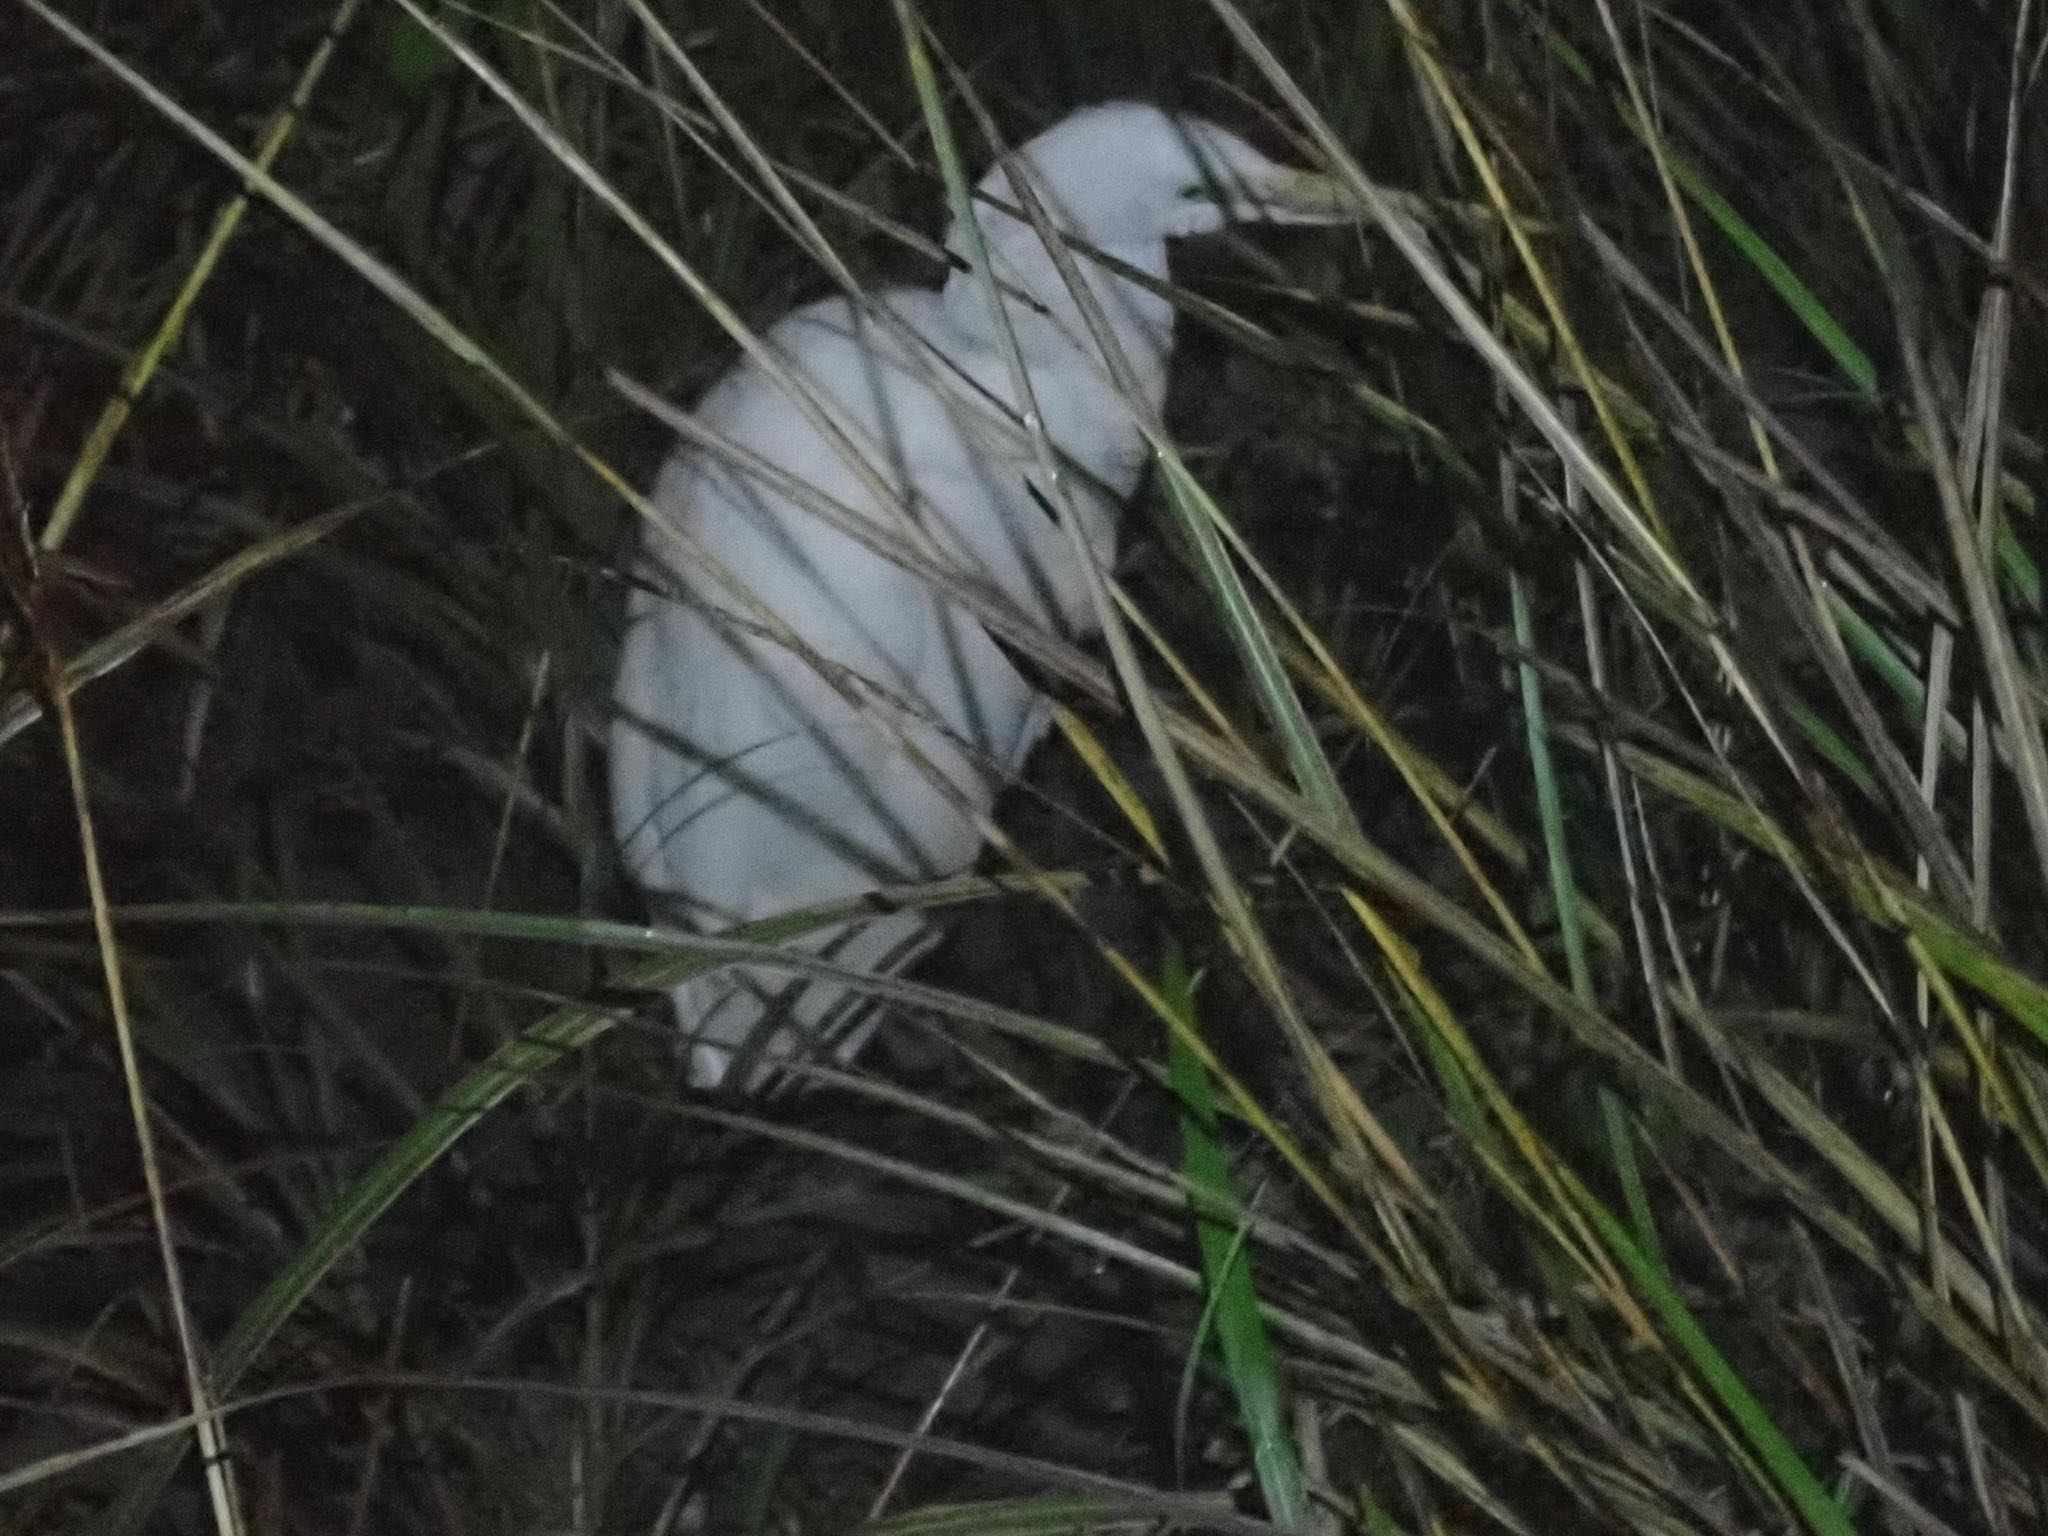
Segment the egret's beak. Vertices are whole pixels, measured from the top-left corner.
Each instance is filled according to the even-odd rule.
[[[1334,224],[1356,219],[1361,212],[1356,200],[1340,180],[1316,170],[1275,167],[1270,175],[1260,177],[1257,185],[1233,189],[1231,215],[1233,219],[1280,224]]]

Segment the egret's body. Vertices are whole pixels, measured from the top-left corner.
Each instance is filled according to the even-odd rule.
[[[1122,363],[1122,380],[1030,223],[987,209],[979,215],[1042,433],[1071,469],[1050,492],[983,277],[956,271],[942,291],[895,289],[868,302],[829,298],[788,315],[763,340],[811,399],[801,403],[769,369],[750,361],[725,374],[693,413],[692,435],[665,463],[651,498],[683,538],[650,530],[620,668],[612,752],[615,820],[628,866],[653,899],[707,930],[966,870],[983,842],[978,821],[1046,729],[1049,707],[974,617],[943,589],[874,546],[918,551],[1047,628],[1074,637],[1095,627],[1088,580],[1070,536],[1047,509],[1056,499],[1097,561],[1112,558],[1117,504],[1135,488],[1146,454],[1141,418],[1155,419],[1164,394],[1173,313],[1158,295],[1075,256]],[[1228,216],[1302,217],[1309,176],[1277,167],[1220,129],[1121,104],[1072,116],[990,171],[983,192],[1016,206],[1011,174],[1027,173],[1053,224],[1151,276],[1165,276],[1167,239],[1219,227]],[[718,1083],[789,982],[738,969],[677,989],[678,1020],[695,1035],[693,1076]],[[839,963],[864,971],[902,963],[929,938],[923,917],[901,910],[815,938]],[[815,982],[794,994],[784,1024],[815,1031],[848,1002],[843,989]],[[816,425],[819,409],[866,461],[867,474]],[[820,506],[870,521],[868,541],[834,525]],[[745,584],[758,610],[728,592],[704,558]],[[900,504],[877,497],[876,476]]]

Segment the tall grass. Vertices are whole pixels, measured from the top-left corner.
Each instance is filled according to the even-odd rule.
[[[0,266],[7,615],[0,684],[0,1518],[19,1530],[703,1529],[2019,1532],[2048,1525],[2048,1200],[2048,634],[2042,616],[2042,16],[2032,0],[1655,7],[1628,0],[809,5],[759,0],[112,6],[9,0]],[[785,942],[846,912],[796,913],[716,941],[643,925],[613,866],[601,784],[608,676],[646,480],[689,400],[801,297],[937,277],[935,231],[998,146],[1108,95],[1160,98],[1292,145],[1357,206],[1341,231],[1253,232],[1180,253],[1175,387],[1090,649],[1032,630],[902,536],[881,545],[976,611],[1059,700],[1062,731],[1005,803],[977,876],[891,897],[942,907],[953,941],[887,998],[887,1045],[858,1071],[804,1068],[806,1090],[745,1102],[684,1091],[660,989],[735,959],[831,972]]]

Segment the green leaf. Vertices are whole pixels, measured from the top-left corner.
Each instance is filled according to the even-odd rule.
[[[1208,1310],[1250,1442],[1259,1482],[1274,1523],[1284,1531],[1307,1530],[1310,1510],[1299,1461],[1286,1420],[1285,1399],[1276,1359],[1262,1317],[1242,1225],[1220,1220],[1198,1208],[1194,1214],[1208,1292]],[[1178,1033],[1168,1034],[1170,1082],[1181,1105],[1184,1172],[1192,1186],[1214,1197],[1214,1209],[1235,1209],[1228,1158],[1221,1143],[1208,1073]],[[1160,992],[1191,1030],[1196,1029],[1195,982],[1177,945],[1169,945]]]
[[[1630,1237],[1625,1225],[1600,1201],[1574,1179],[1574,1195],[1612,1253],[1622,1261],[1636,1287],[1658,1313],[1665,1330],[1732,1417],[1775,1481],[1809,1528],[1823,1536],[1855,1536],[1856,1526],[1842,1504],[1823,1486],[1725,1356],[1717,1348],[1656,1257]]]
[[[1746,220],[1680,155],[1666,156],[1671,173],[1687,196],[1712,220],[1788,306],[1862,395],[1874,401],[1878,395],[1877,371],[1867,354],[1855,343],[1807,285]]]

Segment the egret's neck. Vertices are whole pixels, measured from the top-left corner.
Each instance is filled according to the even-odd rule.
[[[1005,309],[1028,366],[1084,367],[1107,380],[1114,378],[1076,295],[1032,227],[999,215],[984,215],[983,226],[1000,281],[1029,299],[1005,294]],[[1156,415],[1164,400],[1166,366],[1172,343],[1172,305],[1151,290],[1115,274],[1086,255],[1075,252],[1071,262],[1136,377],[1149,415]],[[989,335],[991,344],[998,345],[987,286],[975,271],[955,271],[945,286],[944,301],[952,322],[972,335]],[[1104,247],[1105,251],[1127,265],[1163,281],[1167,275],[1167,250],[1163,239],[1128,248]],[[956,237],[948,242],[951,249],[964,250],[965,242]]]

